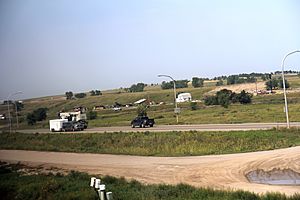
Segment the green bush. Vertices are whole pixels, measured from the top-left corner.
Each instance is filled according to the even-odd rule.
[[[89,111],[87,114],[87,118],[88,120],[92,120],[97,119],[97,112],[93,111]]]
[[[86,97],[86,94],[84,93],[79,93],[75,94],[75,97],[78,98],[82,98]]]
[[[46,174],[30,175],[28,174],[25,176],[16,170],[23,168],[20,166],[14,166],[10,170],[11,166],[0,166],[0,194],[2,200],[8,200],[12,199],[21,200],[37,200],[42,199],[53,200],[90,199],[97,200],[98,198],[96,192],[89,185],[90,177],[95,175],[89,175],[85,173],[71,171],[69,174],[63,176],[61,175]],[[170,200],[197,200],[201,199],[210,200],[216,200],[220,199],[229,200],[234,200],[238,199],[245,200],[294,200],[299,199],[300,195],[298,194],[288,197],[283,194],[273,193],[269,193],[265,195],[258,195],[250,192],[238,190],[239,191],[233,191],[217,190],[209,188],[196,188],[185,184],[171,185],[159,185],[151,184],[145,185],[135,180],[127,181],[123,178],[117,178],[109,176],[102,177],[99,177],[106,186],[106,191],[111,191],[114,199],[131,200]]]
[[[190,105],[191,110],[197,110],[198,108],[197,102],[191,102]]]

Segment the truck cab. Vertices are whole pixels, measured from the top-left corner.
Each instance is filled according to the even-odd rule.
[[[133,128],[137,127],[144,128],[148,126],[151,127],[153,127],[155,123],[154,119],[151,119],[146,116],[139,116],[137,117],[131,121],[131,127]]]

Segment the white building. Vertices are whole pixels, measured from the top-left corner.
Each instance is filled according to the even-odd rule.
[[[182,93],[178,94],[178,97],[176,98],[176,102],[180,103],[181,102],[187,102],[192,100],[192,97],[190,93]]]

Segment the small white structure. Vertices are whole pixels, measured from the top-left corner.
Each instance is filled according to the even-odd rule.
[[[63,124],[64,122],[68,122],[68,120],[66,119],[55,119],[53,120],[49,120],[50,127],[50,131],[54,132],[55,131],[62,131]]]
[[[133,103],[136,104],[141,104],[145,102],[147,100],[145,99],[141,99]]]
[[[178,97],[176,98],[176,102],[180,103],[183,102],[187,102],[192,100],[192,97],[190,93],[182,93],[178,94]]]

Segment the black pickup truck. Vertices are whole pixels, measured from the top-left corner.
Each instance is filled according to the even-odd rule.
[[[147,126],[153,127],[153,126],[155,123],[154,119],[150,119],[146,116],[139,116],[137,117],[133,120],[131,122],[131,127],[133,128],[138,127],[145,128]]]

